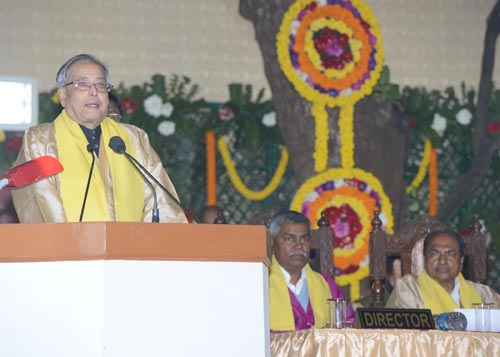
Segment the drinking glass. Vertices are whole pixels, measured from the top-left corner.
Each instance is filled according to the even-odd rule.
[[[475,330],[485,332],[491,330],[491,314],[490,310],[494,307],[492,303],[474,303],[472,305],[475,310]]]
[[[330,307],[329,311],[330,315],[329,324],[328,328],[343,328],[346,321],[346,307],[347,303],[345,299],[328,299],[329,307]]]

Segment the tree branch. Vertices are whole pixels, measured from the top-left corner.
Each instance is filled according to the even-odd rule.
[[[498,0],[488,17],[485,35],[482,61],[481,74],[479,84],[476,114],[475,131],[473,141],[473,157],[470,170],[457,179],[453,187],[449,197],[437,214],[438,219],[444,221],[449,221],[458,211],[465,202],[479,186],[484,178],[487,176],[490,168],[493,154],[498,145],[497,141],[490,139],[487,135],[487,125],[489,118],[488,108],[490,103],[493,85],[493,74],[495,59],[496,41],[500,33],[500,0]]]

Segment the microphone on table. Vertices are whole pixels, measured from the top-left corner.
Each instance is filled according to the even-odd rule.
[[[98,146],[97,142],[96,144],[94,141],[93,143],[89,143],[87,146],[87,151],[89,151],[92,157],[92,160],[88,178],[85,192],[80,215],[79,222],[82,222],[82,220],[86,204],[86,202],[90,185],[92,175],[95,162],[95,158],[94,153],[95,151],[97,155]]]
[[[466,331],[467,327],[467,320],[464,314],[460,312],[447,312],[434,316],[434,318],[436,329],[447,331],[449,330],[456,331]]]
[[[6,186],[9,187],[21,187],[35,182],[39,180],[56,174],[62,171],[63,167],[59,161],[59,160],[51,156],[41,156],[11,168],[1,176],[0,183],[0,189]]]
[[[156,190],[151,182],[144,174],[141,170],[136,164],[133,159],[126,151],[126,146],[123,140],[118,136],[114,136],[110,139],[109,146],[110,148],[117,153],[124,154],[127,159],[132,165],[139,173],[143,179],[153,192],[154,205],[152,213],[152,222],[157,223],[159,222],[159,213],[157,195]]]
[[[127,158],[141,174],[144,178],[144,176],[139,168],[151,178],[167,195],[177,206],[181,208],[186,215],[193,220],[193,222],[197,223],[196,219],[189,209],[182,204],[179,200],[158,181],[145,167],[132,156],[126,152],[126,146],[122,138],[118,136],[113,136],[110,140],[109,147],[118,153],[124,154]]]

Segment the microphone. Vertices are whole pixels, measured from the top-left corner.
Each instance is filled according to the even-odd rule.
[[[193,222],[197,223],[197,220],[187,207],[186,207],[170,192],[140,163],[136,159],[126,152],[126,146],[122,138],[118,136],[113,136],[110,140],[109,147],[118,153],[124,154],[134,166],[140,171],[138,168],[139,167],[158,185],[177,206],[181,208],[186,215],[193,220]]]
[[[59,160],[51,156],[41,156],[11,168],[1,176],[0,183],[0,189],[6,186],[11,187],[21,187],[35,182],[39,180],[56,174],[62,171],[63,167],[59,161]]]
[[[152,213],[152,222],[157,223],[159,222],[159,213],[157,195],[156,190],[151,182],[144,174],[134,162],[132,158],[126,151],[126,146],[123,140],[118,136],[114,136],[110,139],[109,146],[110,148],[117,153],[124,154],[127,159],[139,173],[143,179],[153,192],[154,205]]]
[[[451,330],[456,331],[466,331],[467,327],[467,319],[463,313],[459,312],[447,312],[434,316],[435,325],[437,329],[445,331]]]
[[[82,222],[82,220],[85,208],[89,189],[95,161],[94,151],[95,151],[97,155],[98,145],[98,144],[94,142],[93,143],[89,143],[87,146],[87,151],[91,152],[92,160],[88,178],[85,192],[80,214],[79,221],[80,222]]]

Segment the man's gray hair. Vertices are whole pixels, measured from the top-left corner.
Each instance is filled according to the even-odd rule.
[[[311,225],[310,221],[307,217],[300,213],[295,211],[288,210],[286,211],[282,211],[275,214],[271,220],[268,227],[268,232],[272,239],[276,239],[279,233],[280,228],[283,223],[302,224],[306,224],[308,228],[309,233],[311,233]]]
[[[74,56],[67,60],[60,68],[57,73],[56,78],[56,84],[58,88],[62,87],[67,83],[68,79],[68,72],[70,67],[75,63],[81,61],[85,61],[92,62],[100,66],[103,70],[105,74],[106,82],[109,82],[109,70],[107,66],[102,62],[95,57],[91,55],[87,54],[81,54]]]

